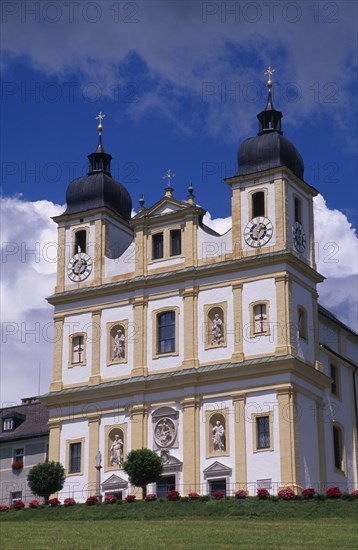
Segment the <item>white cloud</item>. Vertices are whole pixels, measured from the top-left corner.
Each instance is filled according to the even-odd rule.
[[[41,393],[48,391],[52,375],[52,356],[53,352],[52,331],[52,318],[53,308],[47,304],[46,297],[53,293],[56,276],[56,265],[53,261],[53,248],[51,248],[51,261],[47,261],[47,243],[55,243],[57,238],[56,224],[49,217],[63,212],[63,207],[47,201],[29,202],[16,197],[1,199],[3,236],[2,253],[2,279],[1,283],[2,311],[1,390],[1,404],[19,402],[22,397],[38,394],[38,370],[41,363]],[[315,239],[319,247],[326,253],[318,258],[318,268],[328,279],[319,286],[320,302],[347,324],[357,329],[357,293],[357,237],[343,212],[328,209],[323,196],[318,196],[314,202],[316,223]],[[213,219],[208,212],[203,221],[219,233],[225,233],[231,226],[231,218]],[[334,248],[324,249],[326,243],[336,243]],[[36,249],[36,253],[28,253]]]

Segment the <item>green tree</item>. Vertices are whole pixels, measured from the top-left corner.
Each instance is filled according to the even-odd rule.
[[[130,483],[138,487],[141,487],[143,491],[143,498],[145,498],[147,493],[147,484],[157,482],[162,472],[163,466],[161,458],[156,453],[149,449],[144,448],[142,449],[133,450],[127,455],[127,459],[124,463],[123,468],[129,477]]]
[[[39,496],[44,497],[46,503],[47,503],[51,494],[63,489],[65,478],[65,470],[61,463],[52,461],[47,463],[41,463],[36,465],[32,468],[27,476],[28,484],[32,492]]]

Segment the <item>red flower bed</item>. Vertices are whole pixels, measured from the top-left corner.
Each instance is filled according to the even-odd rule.
[[[15,510],[19,510],[25,508],[25,505],[23,501],[19,499],[17,500],[15,500],[10,507],[11,509]]]
[[[85,505],[90,506],[96,505],[98,502],[98,498],[95,496],[90,496],[86,499],[85,504]]]
[[[351,496],[355,497],[353,498],[358,498],[358,490],[355,490],[351,492]]]
[[[72,506],[76,504],[75,499],[71,498],[72,497],[67,497],[64,501],[64,506],[67,507]]]
[[[304,499],[308,500],[313,498],[315,494],[315,489],[311,487],[307,488],[302,491],[302,495]]]
[[[5,505],[0,505],[0,512],[7,512],[9,509],[9,507]]]
[[[197,500],[201,497],[200,496],[199,494],[195,492],[190,492],[188,496],[189,500],[193,500],[191,501]]]
[[[12,469],[15,470],[21,470],[23,467],[23,461],[21,460],[17,460],[12,463]]]
[[[39,506],[39,501],[35,499],[31,501],[30,500],[29,506],[28,504],[29,508],[32,508],[37,509]]]
[[[220,491],[215,491],[212,495],[212,496],[215,500],[219,500],[224,498],[224,494]]]
[[[48,503],[51,507],[56,507],[61,505],[61,503],[58,498],[53,498],[49,500]]]
[[[170,490],[167,494],[167,499],[171,501],[178,501],[180,498],[180,493],[178,491],[174,490]]]
[[[145,500],[147,502],[156,501],[157,499],[157,495],[153,493],[151,493],[146,495]]]
[[[235,497],[238,499],[245,499],[248,495],[247,491],[243,490],[239,490],[235,492]]]
[[[333,498],[331,499],[337,498],[341,498],[342,494],[342,493],[338,486],[332,486],[334,487],[329,487],[326,492],[327,499],[328,498]]]
[[[136,500],[136,496],[134,495],[127,495],[127,497],[125,499],[127,503],[131,503],[135,501]]]
[[[257,497],[262,500],[266,500],[270,495],[269,491],[268,490],[263,488],[264,489],[258,489],[257,492]]]
[[[105,498],[104,503],[107,504],[115,504],[117,500],[117,497],[114,495],[106,495]]]
[[[285,488],[281,490],[278,493],[279,498],[285,500],[291,500],[295,498],[295,494],[293,490],[290,488]]]

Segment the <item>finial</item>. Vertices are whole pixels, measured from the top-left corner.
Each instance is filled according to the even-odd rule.
[[[144,209],[145,198],[144,200],[144,194],[141,194],[139,201],[139,205],[141,211],[142,210]]]
[[[188,188],[188,194],[189,192],[188,198],[188,202],[192,204],[194,204],[194,197],[195,199],[194,193],[194,189],[192,183],[193,182],[190,182]]]
[[[175,173],[174,173],[170,171],[172,170],[168,169],[166,174],[163,177],[163,179],[167,179],[167,187],[165,188],[166,196],[167,196],[171,197],[172,195],[173,189],[171,185],[171,179],[175,177]]]
[[[96,116],[96,120],[100,120],[99,121],[97,129],[99,133],[100,134],[101,134],[103,130],[102,121],[103,119],[106,115],[101,112]]]
[[[266,70],[264,74],[269,76],[268,77],[267,86],[269,90],[272,88],[272,82],[271,77],[275,71],[276,70],[270,67],[272,66],[269,66],[267,70]]]

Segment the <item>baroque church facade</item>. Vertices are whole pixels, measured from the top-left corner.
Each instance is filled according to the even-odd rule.
[[[196,204],[191,185],[185,201],[174,198],[170,170],[164,197],[148,209],[141,200],[139,212],[131,218],[132,200],[127,190],[110,176],[111,156],[104,151],[102,140],[102,113],[99,117],[99,143],[96,151],[89,156],[90,173],[69,183],[66,196],[67,210],[53,220],[58,224],[58,277],[55,292],[48,300],[54,307],[55,339],[53,381],[49,393],[41,398],[49,410],[50,441],[48,457],[65,465],[67,478],[62,494],[81,500],[97,492],[124,496],[135,491],[122,467],[128,451],[144,447],[154,450],[163,459],[163,473],[159,482],[148,489],[163,497],[173,487],[183,495],[193,491],[204,494],[219,490],[229,495],[243,487],[253,495],[262,486],[274,493],[287,485],[298,491],[310,485],[321,491],[329,484],[340,485],[344,490],[357,488],[356,393],[356,371],[357,335],[318,304],[317,284],[324,280],[316,270],[314,238],[313,198],[318,192],[304,180],[304,162],[293,144],[283,136],[281,125],[282,114],[273,106],[269,76],[267,105],[258,116],[259,134],[242,142],[238,152],[238,174],[225,180],[231,189],[232,228],[222,236],[203,224],[205,210]]]

